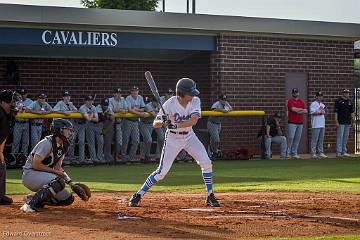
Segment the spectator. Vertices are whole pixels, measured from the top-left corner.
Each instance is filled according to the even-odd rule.
[[[122,150],[123,160],[125,161],[129,160],[134,162],[136,153],[139,143],[140,139],[139,128],[139,124],[140,118],[126,118],[123,123],[124,131]],[[139,95],[139,89],[136,85],[131,90],[131,94],[125,98],[126,100],[129,112],[135,114],[140,115],[144,115],[144,110],[145,104],[142,96]],[[127,152],[128,144],[130,140],[131,137],[131,145],[128,155]]]
[[[311,150],[312,158],[314,159],[318,158],[316,154],[318,149],[320,159],[321,158],[326,158],[328,157],[324,154],[323,141],[324,143],[325,125],[325,106],[323,102],[322,101],[323,97],[323,93],[320,91],[316,93],[315,99],[316,100],[311,103],[310,108],[311,119],[312,131],[311,146]]]
[[[21,153],[27,156],[28,152],[29,142],[29,119],[24,119],[16,118],[15,121],[14,129],[13,134],[12,153],[14,154],[22,152]],[[27,91],[25,89],[21,89],[19,92],[21,96],[22,100],[17,108],[19,109],[19,112],[25,112],[29,110],[31,105],[32,105],[33,101],[27,97],[28,95]]]
[[[272,142],[278,143],[280,146],[280,159],[286,159],[287,149],[287,142],[280,124],[281,118],[281,114],[276,112],[273,116],[268,118],[265,124],[265,150],[266,148],[265,154],[266,159],[271,159],[272,157],[272,152],[271,148]]]
[[[301,138],[304,120],[304,114],[307,114],[308,111],[304,101],[299,98],[299,90],[296,88],[292,88],[292,98],[288,100],[287,104],[288,114],[288,136],[287,153],[287,157],[290,158],[292,157],[297,159],[302,158],[298,154],[298,146]]]
[[[336,157],[346,157],[351,156],[347,152],[347,145],[350,127],[352,123],[352,119],[355,123],[355,119],[354,110],[355,112],[354,106],[350,98],[350,89],[344,89],[343,94],[340,98],[336,100],[334,109],[335,115],[335,121],[337,129],[336,152]]]
[[[223,117],[209,117],[207,123],[207,128],[210,135],[210,157],[213,158],[221,157],[221,152],[219,149],[220,139],[221,123],[223,119]],[[226,95],[220,95],[217,101],[212,105],[211,109],[214,111],[225,113],[232,111],[232,108],[228,101],[225,100],[227,99]]]

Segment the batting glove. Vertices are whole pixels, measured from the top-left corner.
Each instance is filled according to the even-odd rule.
[[[178,127],[179,126],[175,123],[171,123],[171,121],[168,125],[168,129],[177,129]]]

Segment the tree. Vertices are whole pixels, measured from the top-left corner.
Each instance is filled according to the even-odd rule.
[[[360,59],[355,59],[354,62],[355,78],[355,87],[360,88]]]
[[[101,8],[112,9],[133,10],[154,11],[156,8],[159,0],[81,0],[82,5],[89,8]]]

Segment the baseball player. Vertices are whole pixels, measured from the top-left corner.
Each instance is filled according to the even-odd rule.
[[[221,152],[219,149],[220,139],[221,123],[223,119],[223,117],[209,117],[207,122],[207,126],[210,136],[210,156],[214,158],[216,158],[221,157]],[[232,107],[226,99],[227,99],[226,95],[220,95],[217,101],[212,105],[211,110],[226,113],[230,111],[232,111]]]
[[[125,118],[123,125],[124,131],[122,150],[123,160],[128,161],[126,160],[134,161],[136,153],[140,139],[139,132],[139,124],[140,118]],[[131,90],[131,94],[128,96],[126,98],[127,105],[129,112],[140,115],[144,115],[144,110],[145,104],[142,96],[139,95],[139,89],[136,85]],[[130,138],[131,136],[131,147],[127,156],[127,149]]]
[[[127,107],[128,108],[126,100],[122,97],[121,92],[122,90],[119,88],[115,88],[117,89],[114,89],[113,97],[109,99],[109,113],[121,113],[126,114],[128,111]],[[115,135],[116,143],[115,149],[116,155],[116,159],[121,159],[121,155],[120,155],[122,147],[123,141],[123,132],[122,128],[123,118],[116,118],[114,122]]]
[[[165,93],[165,95],[160,97],[160,100],[162,104],[173,96],[174,96],[174,92],[170,87]]]
[[[32,103],[29,108],[29,112],[31,113],[38,114],[48,114],[52,112],[52,108],[46,101],[47,95],[44,93],[40,93],[38,96],[37,100]],[[33,119],[31,123],[31,146],[33,149],[36,145],[41,139],[42,133],[43,119]]]
[[[92,96],[86,96],[85,99],[85,104],[82,105],[79,110],[83,117],[86,121],[86,123],[84,127],[84,130],[86,134],[86,140],[88,145],[88,149],[90,154],[90,158],[93,163],[94,163],[98,162],[99,158],[98,160],[97,152],[101,151],[101,142],[99,138],[96,144],[98,148],[96,152],[95,139],[96,141],[95,133],[97,126],[98,120],[98,116],[97,111],[95,106],[93,105],[94,101]],[[80,161],[84,161],[84,152],[82,152],[80,156]],[[80,137],[79,139],[79,149],[80,147]],[[83,139],[81,139],[81,142],[83,142]],[[84,148],[81,149],[85,150]]]
[[[64,171],[62,168],[62,162],[70,144],[70,141],[72,133],[72,125],[68,120],[62,119],[55,119],[53,123],[53,135],[47,136],[36,145],[29,155],[27,160],[23,168],[22,180],[25,187],[34,192],[36,192],[34,196],[29,196],[24,199],[26,203],[20,208],[25,212],[35,212],[46,201],[50,203],[51,202],[57,205],[69,205],[73,203],[74,199],[71,193],[66,190],[63,178],[65,178]]]
[[[109,107],[109,99],[104,99],[101,104],[97,105],[97,109],[99,120],[102,124],[102,132],[104,144],[103,148],[104,152],[104,158],[105,162],[110,162],[114,161],[114,159],[111,153],[111,147],[114,134],[114,123],[115,121],[114,114],[110,108]]]
[[[71,143],[72,133],[72,126],[71,122],[65,119],[54,119],[51,127],[52,135],[47,136],[36,145],[29,155],[27,160],[23,168],[23,172],[22,179],[24,186],[35,193],[34,195],[29,195],[24,198],[25,203],[20,209],[25,212],[33,212],[46,205],[50,205],[61,206],[70,205],[75,201],[72,193],[65,189],[65,183],[68,183],[74,191],[81,197],[78,192],[73,187],[72,181],[62,168],[62,162],[68,150]]]
[[[29,119],[24,119],[16,118],[14,128],[13,135],[12,152],[13,154],[20,153],[27,155],[28,154],[29,142]],[[21,96],[22,100],[17,108],[19,109],[19,112],[25,112],[29,110],[31,105],[33,101],[27,97],[28,95],[27,91],[25,89],[21,89],[19,92]],[[20,146],[20,142],[21,144],[21,149]]]
[[[150,155],[151,146],[152,142],[152,133],[154,129],[152,125],[152,124],[160,109],[160,106],[158,102],[155,98],[152,98],[150,102],[149,103],[145,105],[145,111],[151,114],[153,116],[151,117],[145,118],[141,118],[140,125],[140,130],[143,140],[143,141],[140,146],[140,161],[145,162],[149,161],[151,160]],[[155,129],[157,136],[157,141],[161,147],[161,149],[164,142],[164,135],[163,128],[157,128]]]
[[[63,96],[63,100],[59,101],[54,107],[53,110],[56,111],[62,112],[65,114],[74,113],[72,112],[77,112],[78,110],[70,100],[71,100],[71,95],[69,91],[64,91]],[[75,139],[78,133],[77,126],[74,121],[73,119],[68,120],[72,123],[74,132],[73,138]],[[69,157],[73,158],[74,156],[74,146],[73,143],[70,147],[69,152]],[[74,161],[73,164],[75,163]]]
[[[198,121],[200,119],[201,115],[200,99],[198,98],[199,92],[194,81],[188,78],[182,78],[177,82],[176,89],[176,96],[172,97],[165,102],[163,106],[165,113],[161,109],[153,123],[153,128],[160,128],[165,124],[167,124],[167,128],[164,145],[162,152],[159,166],[147,179],[141,188],[130,198],[129,206],[134,207],[138,205],[142,197],[154,184],[163,179],[170,169],[178,153],[183,149],[189,153],[196,161],[200,165],[207,192],[206,204],[215,207],[219,207],[220,205],[213,192],[212,179],[212,163],[208,156],[205,148],[195,134],[192,128]]]

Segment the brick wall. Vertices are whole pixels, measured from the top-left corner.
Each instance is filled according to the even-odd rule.
[[[204,95],[202,100],[205,107],[209,105],[209,95],[210,87],[207,83],[209,78],[209,54],[200,53],[179,62],[143,61],[98,60],[80,59],[35,58],[12,58],[0,57],[0,84],[1,88],[19,89],[20,85],[28,90],[31,98],[34,98],[39,92],[43,90],[47,93],[49,102],[53,105],[60,99],[64,90],[69,90],[72,94],[72,101],[78,106],[83,103],[84,96],[97,94],[97,100],[99,101],[105,97],[112,96],[112,90],[118,87],[123,88],[124,94],[128,95],[131,86],[136,85],[140,86],[140,94],[149,97],[151,93],[144,77],[144,72],[148,70],[152,71],[153,75],[157,82],[159,91],[163,92],[170,88],[175,89],[175,85],[177,80],[182,77],[189,77],[195,79],[198,83],[200,89]],[[20,81],[17,83],[12,83],[6,80],[4,76],[6,72],[7,63],[12,60],[19,66],[20,74]]]
[[[218,52],[211,56],[211,79],[218,82],[212,86],[214,91],[226,93],[236,109],[264,110],[271,114],[277,111],[285,111],[286,96],[285,91],[285,77],[287,72],[297,72],[308,73],[308,96],[307,103],[311,102],[316,91],[321,90],[325,93],[324,101],[330,114],[326,116],[326,129],[325,146],[327,152],[334,152],[336,136],[333,113],[333,103],[339,95],[339,91],[344,88],[353,88],[353,42],[347,41],[291,39],[262,37],[252,37],[221,35],[218,40]],[[223,139],[222,144],[224,148],[249,147],[258,149],[258,144],[256,136],[261,120],[257,118],[239,118],[228,120],[223,128]],[[352,133],[349,141],[351,150],[355,142]],[[310,134],[308,138],[310,142]]]
[[[200,53],[178,62],[148,61],[97,60],[81,59],[25,58],[16,58],[0,57],[0,80],[1,88],[18,88],[20,84],[31,92],[32,97],[41,90],[45,90],[49,97],[49,102],[53,104],[59,99],[63,90],[70,90],[73,95],[73,102],[77,105],[83,102],[83,97],[88,94],[92,95],[96,93],[99,100],[110,95],[113,87],[120,87],[126,90],[135,84],[140,86],[140,94],[150,96],[150,92],[143,75],[145,70],[151,70],[157,82],[160,91],[164,91],[169,87],[174,88],[177,79],[187,76],[196,80],[200,89],[203,109],[209,109],[211,102],[216,100],[219,93],[226,93],[236,110],[263,110],[271,114],[277,111],[285,111],[285,77],[287,72],[304,72],[308,74],[308,102],[310,103],[315,92],[320,89],[325,93],[324,101],[328,108],[328,112],[332,113],[334,100],[339,96],[339,90],[343,88],[353,88],[353,43],[344,41],[292,39],[263,37],[248,37],[232,35],[220,35],[217,40],[218,50],[212,54]],[[262,121],[259,117],[228,118],[223,126],[222,139],[222,149],[232,149],[242,147],[250,147],[259,151],[259,144],[256,137]],[[333,114],[328,114],[327,123],[325,143],[326,152],[334,152],[335,138],[335,128]],[[9,60],[13,60],[19,65],[21,81],[16,84],[7,82],[4,77],[6,65]],[[350,136],[350,149],[353,149],[353,134]],[[200,123],[200,128],[205,128],[205,117]]]

